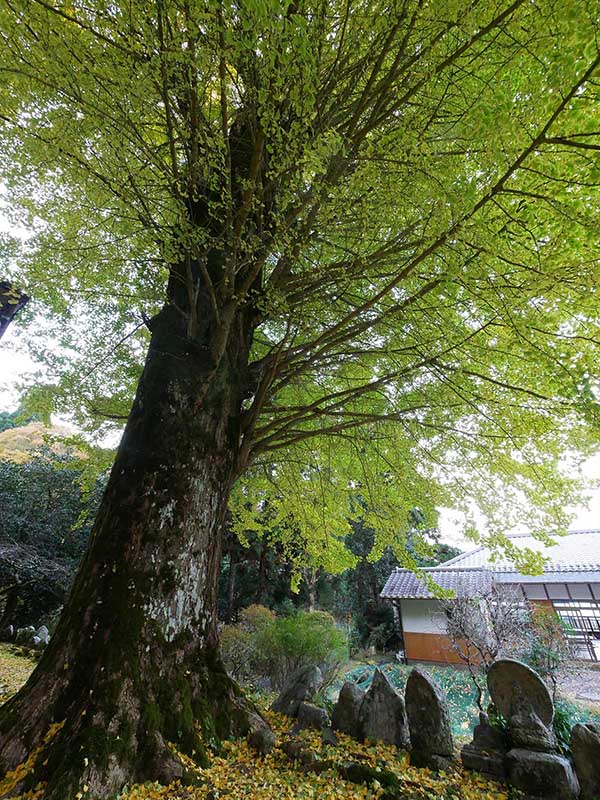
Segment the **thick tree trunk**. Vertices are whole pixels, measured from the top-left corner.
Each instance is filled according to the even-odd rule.
[[[267,596],[267,576],[268,554],[268,545],[264,539],[257,544],[260,550],[258,574],[258,584],[256,596],[256,602],[259,604],[264,604]]]
[[[70,800],[87,785],[85,797],[113,798],[124,784],[144,780],[169,781],[185,773],[169,744],[203,762],[207,745],[224,736],[247,731],[254,712],[224,671],[217,651],[216,596],[220,557],[221,528],[236,467],[243,380],[247,354],[239,345],[214,364],[207,350],[179,335],[176,308],[167,305],[155,320],[148,358],[87,551],[56,633],[25,688],[0,710],[0,776],[29,759],[24,776],[0,780],[0,797],[10,796],[44,782],[44,800]]]
[[[29,300],[29,296],[17,289],[6,281],[0,281],[0,339],[6,331],[10,323],[21,308],[25,306]]]
[[[235,614],[235,602],[236,580],[238,564],[238,555],[235,549],[231,548],[227,584],[227,607],[226,618],[229,623],[233,621]]]

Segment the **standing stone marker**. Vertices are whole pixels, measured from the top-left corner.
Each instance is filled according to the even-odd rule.
[[[551,725],[554,714],[554,708],[548,688],[536,672],[526,665],[519,661],[510,659],[502,659],[495,662],[490,669],[487,678],[488,688],[493,701],[499,712],[509,721],[513,716],[527,712],[534,713],[545,726]]]
[[[418,767],[427,767],[434,770],[445,770],[454,762],[454,748],[449,715],[444,694],[429,676],[424,672],[416,668],[410,672],[405,691],[405,702],[410,734],[410,763]]]
[[[395,745],[400,748],[407,748],[410,740],[404,700],[392,686],[386,676],[380,669],[376,669],[374,677],[370,687],[365,696],[360,709],[359,722],[362,737]]]
[[[292,717],[296,717],[301,703],[311,701],[323,682],[322,674],[319,668],[315,666],[307,666],[300,668],[291,674],[278,697],[271,706],[273,711]]]
[[[338,730],[358,740],[362,739],[362,733],[360,729],[359,716],[361,706],[364,699],[365,693],[363,689],[355,683],[351,681],[346,681],[342,687],[337,701],[333,709],[332,716],[332,726],[334,730]]]
[[[536,672],[526,665],[518,661],[510,659],[503,659],[495,662],[489,670],[487,679],[489,692],[497,709],[508,721],[512,742],[515,747],[541,752],[557,752],[556,740],[550,727],[554,716],[554,707],[548,688]]]
[[[508,721],[510,736],[513,747],[507,754],[505,760],[507,776],[510,783],[530,798],[542,800],[573,800],[579,796],[579,783],[569,760],[559,755],[555,736],[550,727],[555,712],[549,691],[539,676],[525,664],[511,659],[503,659],[494,663],[488,672],[488,686],[492,699],[498,710]]]
[[[586,724],[576,724],[571,731],[571,750],[581,788],[581,800],[597,800],[600,796],[600,724],[588,723]]]

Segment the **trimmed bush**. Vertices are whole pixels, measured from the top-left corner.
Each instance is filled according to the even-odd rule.
[[[274,687],[279,689],[292,671],[307,665],[316,665],[321,669],[325,687],[333,680],[340,666],[348,657],[348,646],[346,634],[336,626],[334,618],[326,612],[319,611],[313,612],[300,611],[293,615],[278,618],[257,632],[256,642],[257,650],[261,658],[262,670],[270,679]]]
[[[257,649],[256,636],[264,627],[274,622],[276,618],[275,613],[266,607],[259,604],[253,604],[240,612],[238,624],[224,625],[220,634],[220,650],[225,665],[230,675],[240,682],[250,682],[258,676],[260,657]]]
[[[263,606],[253,605],[241,612],[239,624],[224,626],[221,632],[221,653],[228,671],[236,680],[247,683],[253,683],[260,679],[268,679],[273,689],[279,690],[291,672],[303,666],[316,665],[322,670],[325,688],[334,678],[340,666],[348,657],[348,646],[347,637],[329,613],[320,611],[310,612],[300,611],[288,616],[277,617],[273,612]]]
[[[273,622],[276,618],[276,613],[263,605],[257,604],[253,604],[241,610],[239,614],[239,624],[248,631],[253,633],[259,631],[267,625]]]

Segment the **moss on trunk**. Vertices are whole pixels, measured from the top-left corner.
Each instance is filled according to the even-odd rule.
[[[84,559],[56,633],[25,688],[0,710],[0,776],[29,760],[27,770],[16,782],[0,784],[0,797],[35,787],[42,780],[45,800],[70,800],[86,784],[91,795],[101,800],[115,796],[125,782],[184,778],[184,769],[173,753],[173,747],[201,764],[207,761],[207,749],[226,736],[246,733],[256,712],[225,673],[217,651],[216,600],[221,551],[221,531],[236,464],[246,353],[234,350],[214,365],[207,349],[187,340],[180,329],[178,312],[167,305],[155,324],[149,353],[133,406]]]

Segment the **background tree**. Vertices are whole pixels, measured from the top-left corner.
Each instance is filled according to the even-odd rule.
[[[351,520],[352,531],[346,538],[344,545],[354,557],[354,566],[335,572],[320,569],[313,587],[312,600],[300,569],[307,560],[300,548],[301,536],[297,536],[296,549],[293,553],[283,551],[277,531],[271,529],[267,518],[260,534],[245,531],[242,542],[229,527],[226,532],[219,590],[219,611],[221,619],[232,623],[246,607],[259,603],[284,614],[298,607],[310,610],[312,606],[332,613],[336,619],[345,621],[352,630],[351,647],[375,647],[380,650],[397,647],[397,634],[390,604],[379,597],[380,593],[393,568],[400,563],[390,547],[386,548],[379,560],[370,559],[376,534],[359,520]],[[441,543],[437,530],[422,531],[413,526],[405,544],[419,566],[433,566],[459,554],[460,550]]]
[[[589,451],[597,412],[594,388],[597,338],[598,31],[595,9],[579,2],[406,2],[190,3],[183,0],[94,4],[15,0],[0,7],[1,133],[0,163],[11,200],[38,233],[11,274],[53,312],[60,350],[45,349],[49,368],[64,373],[58,397],[84,397],[90,411],[126,416],[133,379],[139,378],[136,395],[86,554],[56,634],[26,687],[0,711],[0,764],[7,770],[41,745],[34,767],[15,792],[44,780],[48,800],[76,794],[84,784],[98,798],[110,797],[126,782],[184,775],[167,741],[202,761],[206,740],[246,729],[249,710],[222,669],[216,651],[216,600],[221,531],[229,500],[239,530],[250,530],[267,502],[284,538],[302,532],[313,568],[350,558],[344,544],[357,487],[368,505],[364,523],[377,532],[374,559],[390,544],[403,564],[415,563],[404,547],[408,511],[418,505],[430,519],[435,506],[474,497],[490,519],[497,543],[530,502],[529,523],[542,529],[562,523],[576,483],[559,465],[568,450]]]
[[[32,421],[39,421],[39,417],[36,415],[25,415],[21,409],[18,409],[14,411],[0,411],[0,433],[6,430],[10,430],[14,428],[23,426]]]
[[[487,672],[496,659],[503,657],[519,658],[529,651],[535,638],[535,631],[531,617],[531,611],[521,589],[504,585],[493,585],[489,590],[476,597],[458,597],[441,601],[445,613],[446,631],[453,649],[467,667],[477,691],[477,704],[482,712]]]
[[[63,603],[77,566],[85,550],[91,526],[105,482],[101,478],[88,495],[83,492],[81,482],[81,462],[72,456],[56,454],[47,448],[32,454],[22,464],[0,458],[0,598],[3,602],[3,610],[0,616],[0,631],[5,632],[8,626],[18,627],[42,624]]]
[[[0,338],[3,336],[9,324],[20,309],[24,307],[30,298],[24,293],[7,281],[0,281]]]

